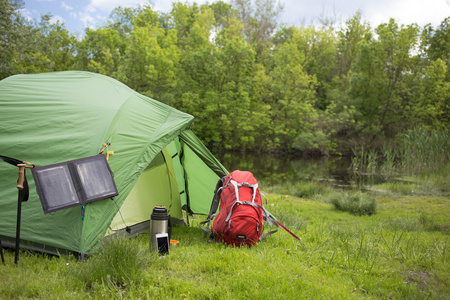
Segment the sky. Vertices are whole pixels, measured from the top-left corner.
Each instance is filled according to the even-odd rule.
[[[278,0],[285,5],[280,21],[288,26],[293,25],[298,26],[302,25],[317,24],[320,17],[332,18],[338,22],[347,20],[359,10],[362,14],[364,20],[370,23],[374,27],[393,18],[400,24],[405,25],[415,23],[422,27],[429,23],[436,28],[445,18],[450,16],[450,0],[314,0]],[[111,11],[117,6],[128,7],[137,7],[146,2],[152,4],[155,11],[170,12],[173,2],[169,0],[153,0],[149,1],[141,0],[24,0],[24,8],[21,14],[30,20],[34,19],[39,21],[41,15],[51,13],[53,23],[58,20],[64,23],[67,29],[74,34],[83,34],[85,27],[96,28],[104,24],[107,20]],[[180,0],[183,2],[203,4],[207,2],[211,3],[215,0]]]

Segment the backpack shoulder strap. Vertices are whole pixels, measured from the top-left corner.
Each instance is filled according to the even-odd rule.
[[[212,216],[217,213],[216,212],[219,206],[220,202],[220,193],[223,188],[223,186],[226,177],[223,177],[218,180],[218,181],[215,188],[210,210],[209,212],[208,219],[212,219]]]
[[[223,188],[223,185],[225,181],[226,177],[227,176],[220,178],[217,183],[214,191],[214,195],[212,201],[211,206],[208,217],[207,216],[207,221],[201,222],[200,221],[199,227],[205,231],[204,238],[208,233],[211,237],[212,233],[212,232],[210,228],[209,229],[211,220],[213,220],[215,216],[220,203],[220,194]],[[207,223],[207,226],[202,226]]]
[[[269,232],[266,233],[260,236],[259,241],[260,241],[266,237],[278,231],[278,227],[279,227],[278,223],[270,217],[270,213],[264,208],[263,209],[263,215],[267,223],[269,224],[270,228]],[[273,231],[272,229],[275,224],[275,228],[276,227]]]
[[[235,188],[235,191],[237,202],[240,202],[239,197],[239,188],[243,186],[247,186],[251,188],[252,190],[252,203],[254,203],[256,195],[256,192],[258,188],[258,183],[254,184],[250,184],[246,182],[239,183],[233,180],[231,180],[231,182]]]
[[[271,215],[263,206],[263,214],[264,218],[269,225],[270,227],[269,232],[266,233],[262,235],[261,236],[259,239],[260,241],[266,237],[278,231],[278,229],[279,225],[278,225],[277,221],[272,218],[271,219]],[[264,193],[260,192],[260,193],[264,198],[267,205],[267,200]],[[272,230],[273,226],[277,227],[275,228],[277,229]]]

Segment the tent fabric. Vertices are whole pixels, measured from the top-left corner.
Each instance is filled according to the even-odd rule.
[[[119,193],[113,200],[105,199],[86,204],[83,221],[81,217],[81,207],[72,207],[44,215],[31,173],[27,172],[30,189],[30,200],[22,206],[21,238],[24,245],[70,250],[75,252],[92,253],[96,251],[107,231],[129,226],[149,218],[152,206],[163,204],[170,206],[172,216],[181,217],[181,208],[193,213],[208,214],[216,180],[229,173],[201,142],[189,128],[193,120],[192,116],[137,93],[118,81],[105,76],[89,72],[69,71],[27,75],[15,75],[0,81],[0,154],[13,157],[42,166],[95,155],[109,142],[108,151],[114,151],[109,157],[109,162]],[[2,163],[0,167],[0,240],[12,240],[15,236],[17,197],[16,183],[18,171],[16,167]]]

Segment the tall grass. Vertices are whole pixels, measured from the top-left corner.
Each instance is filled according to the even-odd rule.
[[[349,212],[355,215],[361,216],[362,215],[369,215],[375,214],[377,205],[376,199],[368,194],[360,191],[355,192],[337,192],[330,195],[329,198],[330,203],[337,209],[343,211]]]
[[[384,147],[379,153],[372,149],[368,150],[363,147],[353,149],[354,155],[352,160],[351,169],[354,174],[365,175],[380,175],[388,177],[397,176],[412,176],[416,181],[420,181],[424,189],[429,189],[446,193],[450,191],[450,187],[447,185],[450,174],[450,132],[445,130],[433,131],[421,128],[409,129],[405,134],[398,137],[398,144],[396,148],[388,147]]]
[[[353,149],[354,156],[352,159],[351,168],[353,171],[355,173],[371,175],[377,174],[378,170],[378,165],[380,161],[380,157],[377,152],[373,149],[368,150],[363,147],[360,149],[357,148]]]
[[[99,283],[110,288],[116,288],[121,289],[126,287],[134,282],[139,281],[144,272],[145,268],[149,266],[155,259],[154,253],[150,252],[148,247],[142,246],[135,240],[127,240],[122,237],[115,237],[106,240],[100,250],[94,255],[86,260],[84,268],[80,269],[78,277],[86,283],[88,288],[91,288],[94,283]]]
[[[380,171],[382,175],[389,176],[389,177],[395,174],[397,168],[398,154],[396,150],[391,148],[392,147],[383,147],[382,151],[382,155],[383,163],[382,162]]]
[[[446,166],[448,166],[450,162],[450,135],[449,131],[432,131],[420,128],[414,128],[416,129],[408,130],[401,138],[401,143],[399,148],[401,152],[401,156],[402,170],[408,174],[421,175],[427,175],[433,173],[439,173],[445,170]]]

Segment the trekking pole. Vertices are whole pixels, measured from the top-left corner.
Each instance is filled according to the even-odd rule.
[[[282,224],[269,212],[267,213],[269,213],[269,217],[271,218],[279,225],[291,235],[298,240],[300,240],[300,238],[293,233]]]
[[[17,186],[16,186],[18,190],[18,205],[17,214],[16,233],[15,254],[15,263],[16,267],[18,267],[19,257],[20,235],[21,215],[22,206],[22,202],[24,198],[24,182],[26,181],[25,172],[25,164],[18,164],[17,166],[19,169],[19,174]]]
[[[0,239],[0,247],[1,259],[4,266],[5,264],[5,262],[3,252],[2,243]]]
[[[19,168],[18,174],[18,178],[16,187],[18,190],[18,202],[16,230],[15,253],[15,264],[18,268],[19,256],[20,236],[21,214],[22,206],[22,202],[27,201],[29,196],[29,189],[25,171],[25,168],[34,168],[35,166],[34,164],[27,162],[18,160],[13,158],[0,155],[0,159],[10,164],[15,166]],[[3,251],[2,254],[2,260],[4,263],[3,256]]]

